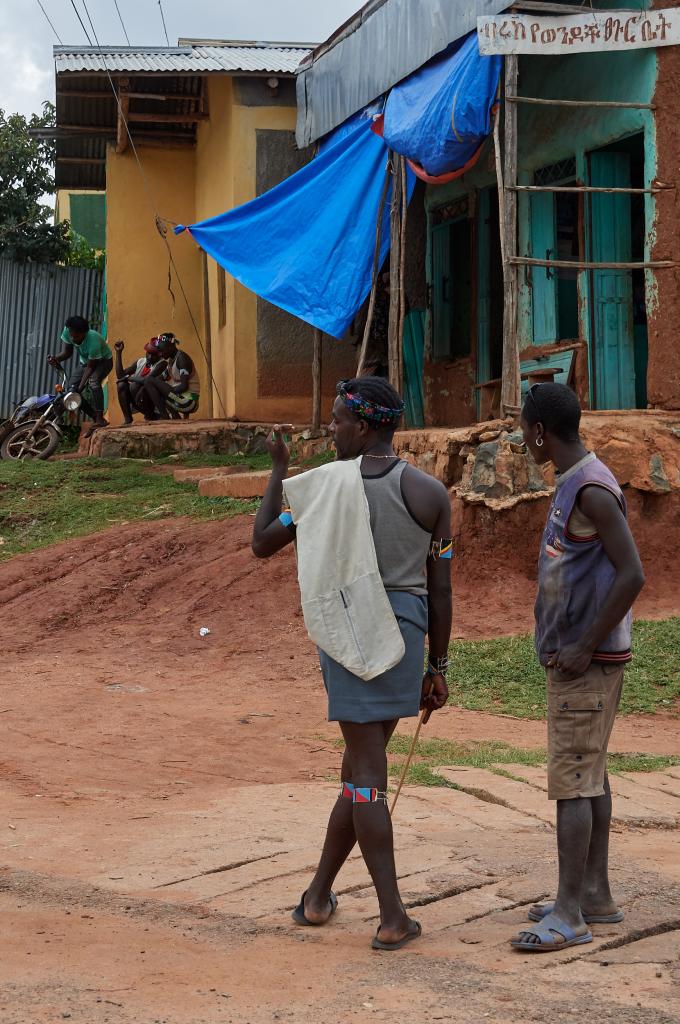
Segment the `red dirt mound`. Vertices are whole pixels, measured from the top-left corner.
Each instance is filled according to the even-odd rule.
[[[253,558],[249,547],[252,519],[246,517],[220,522],[169,521],[155,524],[134,524],[18,557],[0,566],[0,586],[4,597],[0,636],[5,655],[0,711],[6,734],[3,773],[28,793],[48,790],[67,799],[86,794],[94,798],[102,787],[124,798],[132,790],[160,798],[185,778],[208,788],[226,783],[324,777],[337,766],[337,754],[317,739],[327,732],[324,697],[317,661],[302,620],[291,551],[264,563]],[[495,636],[531,628],[534,560],[542,515],[538,505],[530,518],[518,511],[490,521],[478,509],[455,566],[456,636]],[[671,582],[672,566],[651,523],[643,532],[649,583],[637,609],[639,615],[667,615],[678,611],[679,600]],[[492,722],[474,722],[450,709],[431,726],[431,733],[479,738],[499,735]],[[542,727],[537,723],[535,737],[518,721],[502,735],[510,741],[543,743]],[[512,543],[505,530],[514,524],[516,529]],[[203,625],[211,631],[204,639],[198,635]],[[663,726],[659,717],[654,720],[654,734]]]

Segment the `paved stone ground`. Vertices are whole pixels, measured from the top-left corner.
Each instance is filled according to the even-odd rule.
[[[312,871],[336,787],[326,783],[263,785],[216,791],[198,806],[195,796],[171,795],[161,803],[93,807],[88,817],[66,800],[60,813],[7,789],[3,795],[6,868],[0,874],[0,1021],[5,1024],[31,1024],[68,1019],[89,1024],[198,1024],[216,1021],[253,1024],[278,1020],[328,1022],[385,1020],[485,1022],[612,1020],[645,1024],[680,1021],[680,771],[614,778],[617,820],[613,837],[613,877],[626,918],[620,926],[594,926],[595,942],[551,955],[521,955],[510,950],[507,939],[524,924],[528,905],[554,892],[555,838],[542,770],[504,765],[513,778],[475,769],[441,769],[454,788],[407,788],[394,815],[402,896],[423,925],[424,937],[398,954],[374,953],[368,946],[376,925],[377,904],[360,856],[353,855],[338,881],[339,911],[324,929],[297,929],[288,918]],[[101,834],[106,833],[106,860],[102,856]]]

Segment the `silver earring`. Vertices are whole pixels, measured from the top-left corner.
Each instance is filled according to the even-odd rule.
[[[535,442],[536,446],[540,448],[541,447],[542,447],[544,443],[542,438],[538,437]]]

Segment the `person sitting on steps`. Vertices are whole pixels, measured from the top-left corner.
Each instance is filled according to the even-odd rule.
[[[114,344],[118,399],[124,418],[123,427],[132,425],[134,412],[142,412],[146,421],[158,420],[158,415],[144,387],[144,383],[147,377],[152,376],[162,377],[168,363],[161,358],[157,338],[153,338],[143,347],[146,354],[127,367],[122,366],[122,355],[125,343],[120,339]]]
[[[179,350],[179,342],[171,331],[158,335],[158,346],[161,356],[168,363],[168,380],[163,380],[156,376],[150,376],[145,379],[144,386],[146,394],[158,413],[160,419],[166,420],[171,418],[171,413],[179,418],[180,414],[186,418],[198,408],[200,389],[200,380],[194,363],[187,353]]]

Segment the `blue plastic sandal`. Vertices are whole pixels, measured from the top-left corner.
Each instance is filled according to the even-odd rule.
[[[569,926],[553,913],[549,913],[539,924],[531,928],[523,928],[521,934],[535,935],[540,941],[536,943],[523,939],[511,939],[511,945],[515,948],[524,952],[548,952],[567,948],[571,946],[589,943],[593,941],[593,936],[590,930],[583,934],[578,934]]]

